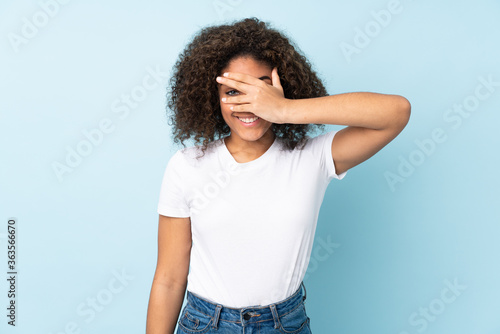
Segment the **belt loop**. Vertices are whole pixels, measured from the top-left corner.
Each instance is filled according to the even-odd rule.
[[[269,306],[273,315],[274,323],[275,323],[274,328],[277,329],[280,327],[279,315],[278,315],[275,304],[273,304]]]
[[[307,292],[304,284],[302,280],[301,284],[304,290],[304,292],[303,301],[304,301],[306,300]]]
[[[215,312],[214,319],[212,327],[217,330],[219,318],[222,307],[222,305],[218,304],[216,307]]]

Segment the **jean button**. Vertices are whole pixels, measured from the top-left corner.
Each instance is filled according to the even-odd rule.
[[[245,320],[249,320],[251,317],[251,315],[247,313],[246,312],[243,316],[243,317]]]

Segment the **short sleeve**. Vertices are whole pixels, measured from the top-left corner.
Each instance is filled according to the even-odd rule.
[[[166,216],[183,218],[190,216],[190,211],[185,196],[185,184],[183,180],[186,180],[182,172],[187,170],[184,166],[184,158],[180,150],[171,157],[167,165],[163,178],[161,186],[157,211],[160,214]]]
[[[319,158],[320,165],[324,172],[326,178],[328,182],[335,178],[336,179],[341,180],[346,176],[347,170],[340,174],[337,174],[336,172],[331,149],[332,145],[333,139],[338,130],[334,130],[336,131],[331,131],[313,138],[310,141],[311,148],[315,156]]]

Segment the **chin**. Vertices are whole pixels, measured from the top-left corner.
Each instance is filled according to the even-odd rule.
[[[239,136],[242,139],[246,141],[256,141],[263,137],[264,135],[264,133],[236,133],[235,131],[235,134]]]

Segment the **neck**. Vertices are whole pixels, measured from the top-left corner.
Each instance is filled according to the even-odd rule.
[[[232,133],[224,139],[227,147],[231,154],[244,154],[250,158],[254,158],[258,157],[267,151],[273,143],[275,139],[275,135],[270,128],[262,137],[257,140],[253,141],[249,141],[245,140],[238,136]]]

